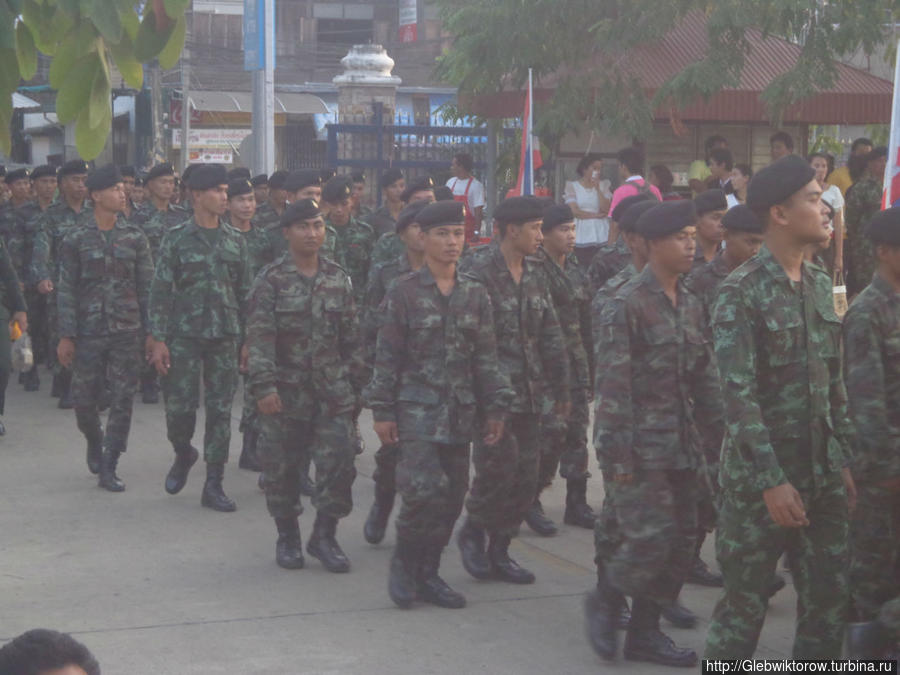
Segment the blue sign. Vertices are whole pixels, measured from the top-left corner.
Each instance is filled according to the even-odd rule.
[[[266,67],[265,22],[265,12],[266,0],[244,0],[243,27],[244,69],[248,71],[261,70]],[[274,49],[272,67],[275,68]]]

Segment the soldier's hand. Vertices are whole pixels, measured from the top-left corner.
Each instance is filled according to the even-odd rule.
[[[379,439],[383,445],[392,445],[399,442],[399,437],[398,428],[396,422],[390,421],[376,421],[374,424],[374,429]]]
[[[805,507],[798,491],[789,483],[785,483],[763,491],[763,497],[771,517],[775,523],[783,527],[796,528],[808,526],[809,522],[806,516]]]
[[[485,426],[485,435],[483,441],[486,446],[493,446],[497,444],[503,436],[504,428],[504,421],[499,419],[487,419]]]
[[[276,393],[272,393],[258,400],[257,406],[261,414],[268,416],[274,415],[282,412],[283,408],[280,396]]]
[[[25,312],[17,312],[14,313],[10,322],[10,326],[11,328],[13,323],[18,323],[20,329],[23,333],[27,332],[28,328],[28,324],[27,315]]]
[[[850,468],[842,468],[842,479],[847,493],[848,507],[851,512],[855,509],[857,502],[857,491],[853,477]]]
[[[249,370],[248,363],[249,365],[249,349],[246,343],[241,346],[239,360],[239,372],[246,374]]]
[[[40,294],[47,294],[53,291],[53,283],[48,279],[40,281],[37,285],[37,289]]]
[[[150,362],[156,369],[159,374],[164,376],[168,373],[170,366],[170,354],[166,344],[161,341],[157,342],[155,341],[152,347],[152,354]]]
[[[614,474],[612,480],[617,483],[625,484],[629,484],[633,483],[634,478],[633,474],[627,473],[629,474]]]
[[[57,359],[64,368],[70,368],[75,355],[75,343],[70,337],[61,337],[57,346]]]
[[[571,413],[572,407],[571,402],[557,402],[554,407],[554,413],[563,419],[568,419]]]

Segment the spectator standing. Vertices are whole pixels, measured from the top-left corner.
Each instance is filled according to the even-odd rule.
[[[731,183],[732,191],[727,196],[728,209],[746,202],[747,188],[753,175],[751,167],[747,164],[739,163],[741,164],[735,164],[732,172]]]
[[[849,262],[847,285],[849,295],[855,295],[871,282],[875,269],[875,265],[872,247],[865,235],[865,229],[872,216],[881,209],[883,190],[883,177],[886,166],[887,150],[884,146],[874,150],[865,157],[865,169],[860,178],[849,189],[846,196],[846,225]]]
[[[673,191],[674,176],[667,166],[660,164],[650,167],[648,178],[650,184],[658,188],[663,197],[663,201],[673,201],[682,199],[681,195]]]
[[[644,155],[640,149],[633,147],[627,147],[617,152],[618,170],[622,183],[614,191],[608,212],[613,212],[620,201],[625,198],[637,194],[652,194],[657,200],[662,201],[662,195],[658,188],[649,184],[641,174],[644,163]],[[609,234],[609,240],[615,241],[618,235],[617,228],[613,226]]]
[[[576,168],[579,179],[566,183],[564,200],[568,204],[576,218],[576,255],[582,263],[587,265],[598,249],[610,240],[610,222],[608,216],[611,197],[610,182],[601,178],[603,165],[602,158],[594,153],[589,153],[580,160]]]
[[[828,184],[835,186],[840,190],[841,194],[845,197],[848,189],[855,181],[851,174],[851,164],[855,158],[864,157],[870,153],[874,148],[873,142],[869,138],[861,137],[854,140],[851,147],[850,157],[847,164],[832,171],[826,179]]]
[[[456,154],[451,163],[451,171],[454,177],[449,179],[445,185],[451,189],[455,200],[463,203],[465,207],[465,214],[466,240],[471,242],[479,236],[481,228],[485,203],[484,185],[472,175],[474,164],[472,156],[466,153]]]
[[[831,207],[834,214],[830,222],[831,235],[833,244],[824,251],[824,259],[829,270],[833,273],[841,272],[844,268],[843,262],[844,224],[843,220],[844,198],[839,187],[827,183],[826,176],[834,174],[828,172],[828,157],[823,153],[815,153],[810,156],[809,161],[815,172],[815,178],[822,190],[822,200]]]
[[[794,142],[791,136],[786,132],[782,131],[778,131],[770,137],[770,152],[772,163],[794,152]]]
[[[711,151],[716,148],[728,148],[728,142],[722,135],[712,135],[705,140],[704,147],[705,151],[704,158],[695,160],[691,163],[688,172],[688,183],[692,191],[694,197],[708,188],[706,184],[711,174],[710,170],[708,165]]]
[[[715,148],[710,153],[709,163],[710,175],[707,184],[708,189],[723,189],[727,193],[731,191],[730,183],[733,171],[733,156],[730,150],[726,148]]]

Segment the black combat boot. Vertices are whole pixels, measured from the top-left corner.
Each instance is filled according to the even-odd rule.
[[[74,408],[74,403],[72,395],[72,374],[71,370],[65,370],[60,376],[60,397],[58,403],[58,409],[70,409]]]
[[[166,492],[173,495],[178,493],[182,490],[186,483],[189,471],[199,458],[199,451],[191,445],[181,447],[175,447],[176,458],[165,479],[165,488]]]
[[[240,469],[258,472],[262,472],[262,467],[257,454],[257,443],[259,435],[257,430],[251,427],[243,432],[242,448],[238,465]]]
[[[587,637],[593,649],[601,658],[610,661],[615,659],[617,650],[617,633],[620,609],[620,603],[627,607],[624,596],[608,581],[603,565],[598,565],[598,579],[597,588],[586,596],[584,604]]]
[[[509,556],[508,551],[511,539],[508,535],[491,535],[488,550],[488,556],[491,562],[494,577],[503,581],[518,584],[530,584],[535,582],[535,575],[530,571],[518,565],[516,561]]]
[[[882,660],[888,658],[892,645],[888,632],[878,620],[865,622],[848,623],[846,627],[846,655],[848,659],[857,660]]]
[[[377,544],[381,542],[385,535],[388,522],[395,500],[395,492],[380,485],[376,481],[375,486],[375,499],[371,508],[364,526],[364,536],[367,542],[371,544]]]
[[[653,602],[645,598],[635,597],[632,604],[632,619],[627,633],[623,653],[626,660],[642,661],[677,667],[696,667],[698,656],[692,649],[677,647],[670,638],[659,630],[660,608]]]
[[[116,474],[117,463],[121,452],[115,451],[105,450],[102,455],[98,484],[98,486],[112,492],[121,492],[125,490],[125,484]]]
[[[709,587],[722,587],[724,584],[722,574],[711,571],[704,561],[700,558],[700,551],[707,534],[705,530],[698,531],[698,539],[695,551],[695,555],[693,563],[686,580],[687,582]]]
[[[236,504],[223,492],[224,462],[217,462],[215,463],[207,463],[207,472],[206,481],[203,488],[201,500],[201,505],[220,512],[232,512],[236,510]]]
[[[786,579],[780,574],[774,573],[768,587],[768,598],[770,599],[786,586]]]
[[[314,524],[314,528],[307,545],[307,553],[320,560],[327,570],[333,573],[345,573],[350,571],[350,561],[337,543],[335,538],[337,519],[318,512]]]
[[[98,429],[98,433],[87,436],[86,462],[90,472],[95,475],[99,474],[101,470],[103,435],[102,430]]]
[[[476,579],[488,579],[492,577],[492,566],[485,550],[485,531],[479,526],[474,524],[468,517],[458,534],[457,541],[463,565],[467,572]]]
[[[544,513],[540,499],[536,499],[524,516],[525,523],[536,533],[545,537],[553,536],[558,532],[555,523]]]
[[[311,461],[308,453],[301,461],[299,467],[299,490],[301,495],[308,497],[312,497],[315,492],[315,484],[309,475]]]
[[[438,574],[443,550],[443,546],[437,545],[431,545],[424,549],[419,569],[418,587],[419,597],[425,602],[446,608],[457,609],[465,607],[466,603],[465,596],[451,588]]]
[[[38,367],[35,363],[31,369],[23,373],[23,383],[25,391],[38,391],[40,387],[40,381]]]
[[[413,542],[398,537],[390,564],[388,590],[392,600],[400,609],[409,609],[415,600],[417,588],[416,581],[417,570],[421,556],[421,549]]]
[[[297,516],[275,518],[278,535],[276,546],[276,561],[279,566],[286,569],[302,569],[305,564],[302,548],[302,543]]]
[[[593,530],[596,518],[596,514],[588,504],[586,499],[587,477],[567,480],[566,507],[564,517],[564,523],[570,525]]]
[[[678,628],[685,629],[691,629],[696,627],[698,620],[697,616],[682,604],[677,598],[674,604],[662,610],[662,617]]]
[[[86,408],[78,408],[75,412],[78,427],[86,439],[86,460],[89,471],[96,476],[100,471],[104,434],[98,416],[94,410]]]

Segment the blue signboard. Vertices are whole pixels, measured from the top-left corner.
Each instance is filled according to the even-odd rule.
[[[265,69],[266,48],[265,41],[265,10],[266,0],[244,0],[243,29],[244,69],[249,71]],[[273,68],[275,67],[273,49]]]

